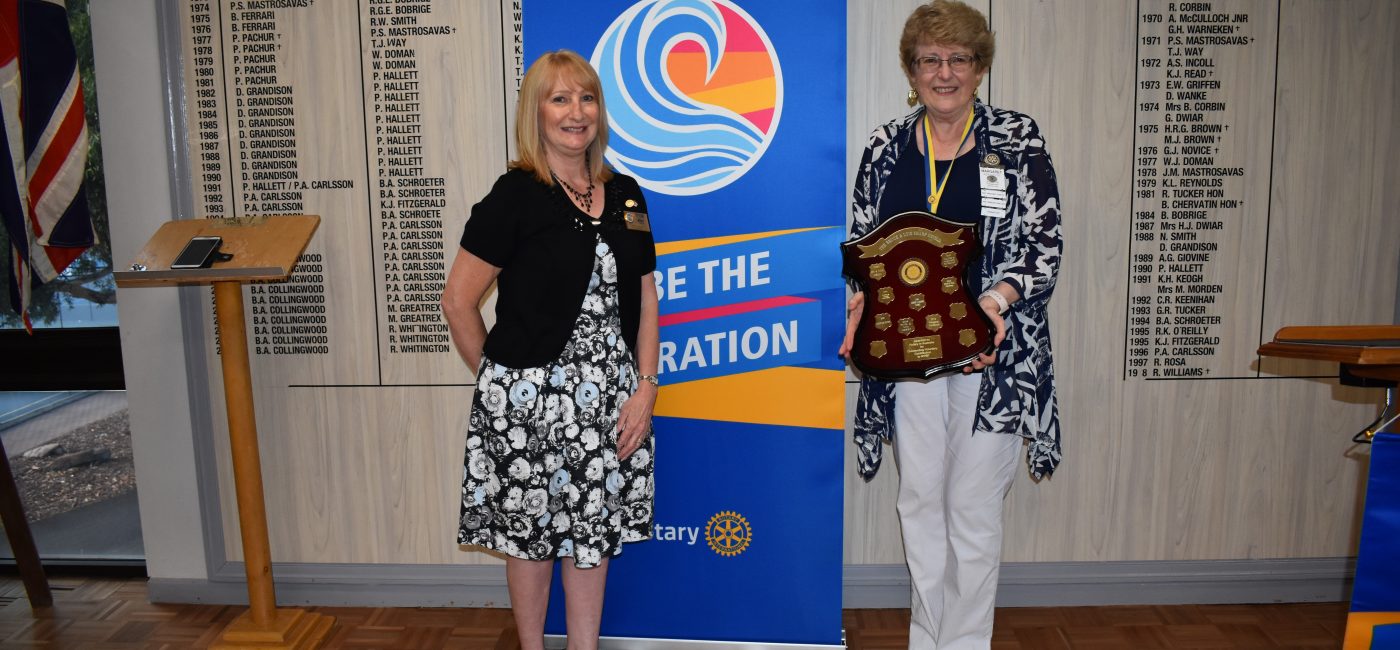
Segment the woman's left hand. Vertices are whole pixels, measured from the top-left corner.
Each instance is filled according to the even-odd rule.
[[[652,414],[658,388],[649,382],[641,380],[636,391],[622,405],[617,425],[618,436],[617,453],[619,460],[624,460],[640,447],[646,436],[650,434]]]
[[[996,348],[1003,342],[1006,333],[1005,322],[1001,314],[999,305],[990,298],[984,297],[979,300],[979,306],[988,317],[994,326],[995,330],[992,354],[979,354],[977,358],[973,359],[971,365],[963,368],[964,373],[970,373],[976,370],[981,370],[996,363]]]

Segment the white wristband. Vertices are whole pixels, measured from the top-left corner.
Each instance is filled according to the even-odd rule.
[[[997,304],[999,316],[1008,313],[1010,306],[1006,298],[999,292],[994,289],[990,289],[979,295],[979,303],[982,298],[990,298]]]

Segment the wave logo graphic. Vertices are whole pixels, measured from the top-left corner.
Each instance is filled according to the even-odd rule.
[[[673,195],[697,195],[720,189],[741,177],[760,159],[774,137],[781,115],[783,92],[781,68],[770,39],[752,17],[728,0],[644,0],[633,5],[610,25],[592,53],[591,62],[599,73],[608,105],[610,137],[607,159],[616,169],[633,176],[648,190]]]

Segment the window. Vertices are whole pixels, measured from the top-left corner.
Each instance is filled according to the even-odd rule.
[[[135,495],[135,484],[121,360],[101,149],[88,0],[67,0],[69,22],[77,52],[87,120],[89,152],[84,177],[85,193],[97,241],[54,281],[32,288],[29,314],[35,332],[27,333],[19,316],[10,307],[9,282],[0,282],[0,353],[6,361],[0,371],[0,435],[43,562],[88,563],[144,558]],[[12,253],[7,231],[0,227],[0,257],[8,264]],[[0,560],[12,557],[7,539],[0,539]]]

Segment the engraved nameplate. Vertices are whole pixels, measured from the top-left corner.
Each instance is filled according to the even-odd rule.
[[[933,336],[917,337],[902,339],[904,362],[913,362],[942,359],[943,354],[940,336]]]

